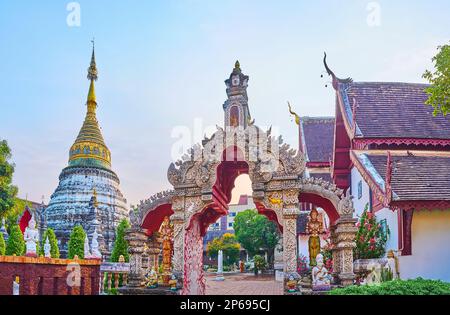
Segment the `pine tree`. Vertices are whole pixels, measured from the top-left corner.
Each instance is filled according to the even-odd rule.
[[[76,225],[78,226],[75,226],[71,233],[68,244],[68,257],[69,259],[73,259],[75,255],[77,255],[79,259],[84,259],[84,243],[86,235],[85,231],[84,230],[81,225]]]
[[[50,253],[52,258],[59,258],[60,254],[59,250],[56,236],[52,228],[47,228],[43,235],[41,242],[42,242],[40,248],[40,255],[45,255],[44,251],[44,247],[47,237],[48,237],[50,245]]]
[[[3,235],[4,234],[0,233],[0,256],[5,255],[6,247]]]
[[[6,248],[6,253],[4,254],[11,256],[15,254],[17,256],[21,256],[25,254],[25,251],[26,247],[22,232],[20,229],[19,225],[15,225],[11,227],[11,231],[9,235]]]
[[[128,246],[128,242],[125,239],[125,233],[126,231],[130,226],[127,220],[123,219],[119,224],[116,231],[116,235],[114,244],[113,249],[111,255],[111,261],[114,262],[118,262],[119,260],[120,254],[124,256],[126,262],[130,261],[129,260]]]
[[[377,221],[375,216],[372,212],[368,211],[368,204],[366,204],[365,209],[359,221],[356,225],[358,229],[356,236],[356,248],[354,249],[354,253],[355,259],[362,259],[379,258],[383,256],[385,252],[385,246],[387,239],[387,234],[390,232],[384,233],[380,225]]]

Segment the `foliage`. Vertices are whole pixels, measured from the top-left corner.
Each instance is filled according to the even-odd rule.
[[[52,258],[59,258],[60,256],[57,240],[55,233],[52,228],[47,228],[43,235],[41,242],[40,251],[39,250],[40,255],[45,255],[44,248],[45,243],[47,238],[48,237],[50,245],[50,253]]]
[[[250,209],[238,213],[234,222],[234,228],[237,239],[242,246],[246,249],[250,256],[257,254],[262,249],[267,250],[269,257],[269,261],[272,261],[273,254],[280,237],[277,227],[274,222],[268,220],[266,216],[258,214],[255,209]]]
[[[431,59],[434,63],[435,72],[433,72],[426,70],[422,77],[426,79],[430,82],[431,86],[426,88],[425,91],[428,95],[428,98],[425,104],[433,106],[434,110],[434,115],[441,113],[445,116],[446,114],[450,112],[450,45],[438,46],[439,53]]]
[[[301,254],[299,254],[297,262],[297,272],[301,275],[307,274],[309,271],[310,270],[309,265],[308,259],[305,255]]]
[[[331,233],[329,229],[328,229],[322,238],[324,242],[324,244],[321,249],[321,254],[323,255],[325,268],[331,273],[333,272],[333,259],[332,250],[334,246],[331,242],[330,239],[330,235]]]
[[[420,278],[415,279],[405,280],[395,280],[381,283],[380,285],[366,285],[360,286],[354,285],[344,288],[339,288],[331,290],[328,294],[335,295],[450,295],[450,283],[443,282],[439,280],[427,280]]]
[[[207,252],[208,256],[212,258],[216,258],[219,250],[223,250],[224,261],[224,265],[228,266],[238,262],[238,258],[239,260],[240,244],[236,241],[236,236],[230,233],[226,233],[219,238],[216,238],[207,244]]]
[[[0,233],[0,256],[5,255],[6,247],[6,246],[3,235],[4,234]]]
[[[120,255],[123,255],[125,262],[129,262],[128,243],[125,239],[125,233],[128,228],[130,228],[130,226],[129,222],[125,219],[123,219],[119,224],[116,230],[116,235],[114,244],[113,249],[111,255],[111,261],[114,262],[118,262],[119,260]]]
[[[11,151],[6,140],[1,140],[0,143],[0,219],[4,217],[10,209],[14,206],[15,200],[18,190],[16,186],[12,185],[12,178],[14,171],[15,165],[9,162],[11,155]]]
[[[25,254],[25,251],[26,247],[22,232],[20,229],[19,225],[15,224],[17,225],[12,226],[10,230],[11,231],[8,237],[5,254],[11,256],[15,254],[17,256],[21,256]]]
[[[256,275],[258,271],[262,271],[266,269],[267,268],[267,264],[265,258],[260,255],[255,255],[253,259],[254,259],[254,270]]]
[[[9,234],[10,232],[10,227],[14,226],[18,222],[19,218],[23,213],[24,212],[26,207],[30,209],[32,208],[32,204],[29,201],[18,198],[14,198],[14,204],[12,208],[6,213],[6,227]]]
[[[368,211],[368,204],[366,204],[365,209],[359,221],[356,225],[358,229],[356,236],[356,247],[354,250],[354,255],[355,259],[364,259],[379,258],[383,256],[385,252],[385,246],[387,239],[387,234],[390,232],[384,233],[379,223],[378,223],[374,214]]]
[[[84,230],[81,225],[76,225],[73,229],[70,236],[68,244],[68,257],[69,259],[73,259],[75,255],[77,255],[79,259],[84,259],[84,245],[86,234]]]

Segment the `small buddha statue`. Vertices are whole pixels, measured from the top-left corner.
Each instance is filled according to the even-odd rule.
[[[287,288],[289,293],[292,293],[298,291],[297,287],[298,283],[295,279],[293,275],[289,275],[288,280],[286,283]]]
[[[177,289],[177,284],[178,282],[176,277],[173,273],[171,276],[171,278],[168,283],[171,291],[177,291],[178,287]]]
[[[157,288],[158,286],[158,276],[154,268],[153,266],[150,272],[147,276],[146,286],[150,288]]]
[[[27,226],[25,229],[24,235],[24,239],[26,243],[26,256],[33,257],[37,257],[37,245],[39,238],[39,233],[37,229],[36,228],[36,222],[33,214]]]
[[[99,252],[98,234],[95,228],[92,238],[91,247],[91,258],[96,259],[101,259],[102,257],[100,250]]]
[[[91,258],[90,248],[89,247],[89,241],[87,235],[85,236],[84,247],[84,259],[88,259]]]
[[[47,235],[46,240],[44,246],[44,256],[47,258],[51,258],[51,248],[48,237]]]
[[[331,276],[328,272],[328,271],[324,265],[323,259],[323,255],[319,253],[316,257],[316,262],[317,262],[316,266],[312,269],[312,282],[313,286],[324,287],[330,286],[331,282]]]

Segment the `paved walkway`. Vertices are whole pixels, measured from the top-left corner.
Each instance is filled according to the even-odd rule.
[[[282,282],[276,282],[274,276],[259,275],[257,278],[252,274],[234,274],[230,275],[224,274],[225,280],[223,281],[214,281],[215,275],[206,273],[205,275],[206,281],[206,294],[209,295],[283,295],[283,287]]]

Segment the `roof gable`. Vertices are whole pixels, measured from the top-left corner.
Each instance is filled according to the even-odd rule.
[[[357,82],[340,84],[339,90],[342,97],[347,122],[351,127],[353,124],[353,113],[356,117],[357,129],[355,133],[356,137],[369,138],[408,138],[431,139],[450,139],[450,115],[445,117],[441,115],[433,116],[433,108],[424,104],[428,97],[424,90],[428,85],[423,84],[401,83]],[[356,110],[353,109],[354,100],[356,103]]]

